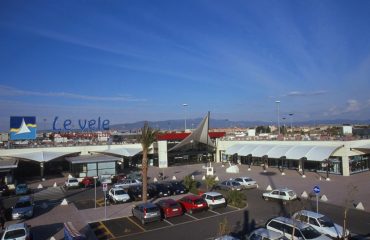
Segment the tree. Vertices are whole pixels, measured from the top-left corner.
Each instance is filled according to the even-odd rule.
[[[217,181],[216,182],[215,176],[206,176],[205,179],[205,183],[207,191],[208,191],[213,188]]]
[[[153,144],[156,139],[156,134],[157,136],[158,131],[150,127],[146,121],[143,128],[141,129],[140,142],[142,146],[142,197],[144,202],[147,202],[147,185],[148,165],[148,154],[150,146]]]

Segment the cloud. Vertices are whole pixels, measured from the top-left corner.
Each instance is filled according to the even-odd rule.
[[[324,116],[334,116],[351,113],[357,113],[362,111],[370,107],[370,100],[365,101],[364,104],[362,104],[357,100],[353,99],[349,99],[348,101],[347,99],[345,106],[337,107],[339,106],[333,106],[329,108],[327,112],[324,113]]]
[[[12,87],[1,85],[0,86],[0,96],[28,96],[51,97],[58,97],[72,99],[78,99],[92,101],[115,101],[138,102],[143,102],[147,100],[145,99],[134,98],[130,96],[114,96],[110,97],[102,96],[98,96],[82,95],[73,93],[63,92],[44,92],[30,91],[18,89]]]
[[[317,91],[309,92],[293,91],[290,92],[285,95],[282,96],[286,97],[301,97],[314,96],[323,95],[328,93],[328,91],[323,90],[319,90]]]

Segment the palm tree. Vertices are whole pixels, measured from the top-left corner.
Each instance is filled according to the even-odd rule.
[[[153,143],[156,139],[156,134],[157,136],[158,131],[150,127],[147,122],[146,123],[145,121],[144,126],[141,130],[140,142],[142,146],[142,156],[143,154],[142,161],[142,198],[144,202],[147,202],[147,184],[148,164],[148,154],[149,148]]]

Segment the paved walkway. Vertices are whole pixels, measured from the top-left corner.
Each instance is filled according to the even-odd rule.
[[[250,176],[258,182],[260,189],[265,189],[269,184],[272,188],[279,187],[288,187],[300,194],[304,191],[310,193],[315,185],[319,185],[322,193],[328,198],[328,203],[353,208],[353,206],[361,201],[366,211],[370,212],[370,172],[366,172],[347,177],[330,175],[331,181],[325,181],[324,174],[320,175],[312,172],[306,172],[306,178],[302,178],[298,172],[293,170],[285,170],[286,175],[282,176],[279,170],[275,168],[268,168],[266,173],[260,166],[253,166],[250,172],[247,165],[239,165],[240,170],[240,174],[234,174],[226,173],[227,166],[223,166],[219,163],[213,165],[215,171],[215,175],[221,180],[227,179],[238,176]],[[38,239],[49,239],[53,237],[56,239],[63,239],[63,222],[71,221],[77,229],[87,233],[89,239],[95,239],[93,234],[88,231],[87,222],[103,221],[105,217],[105,212],[104,207],[81,210],[79,210],[72,204],[65,206],[57,205],[59,206],[51,207],[49,211],[41,216],[36,217],[27,221],[37,232],[42,232],[42,236],[38,236]],[[148,174],[152,181],[160,171],[171,180],[174,175],[179,180],[183,179],[186,175],[194,175],[195,179],[200,181],[206,172],[204,165],[199,164],[195,165],[191,165],[170,167],[165,169],[160,169],[156,167],[150,167]],[[121,217],[130,215],[132,207],[134,203],[126,203],[107,207],[106,215],[108,219]],[[52,187],[56,182],[58,186],[63,184],[65,178],[56,178],[30,184],[31,188],[37,188],[40,183],[45,187]]]

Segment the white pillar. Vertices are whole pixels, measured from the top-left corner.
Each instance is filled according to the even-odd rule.
[[[165,140],[163,141],[158,141],[158,162],[159,168],[166,168],[168,167],[168,163],[167,146],[167,141]]]
[[[342,155],[342,171],[343,171],[342,175],[345,176],[350,176],[350,170],[349,161],[349,157],[346,155]]]

